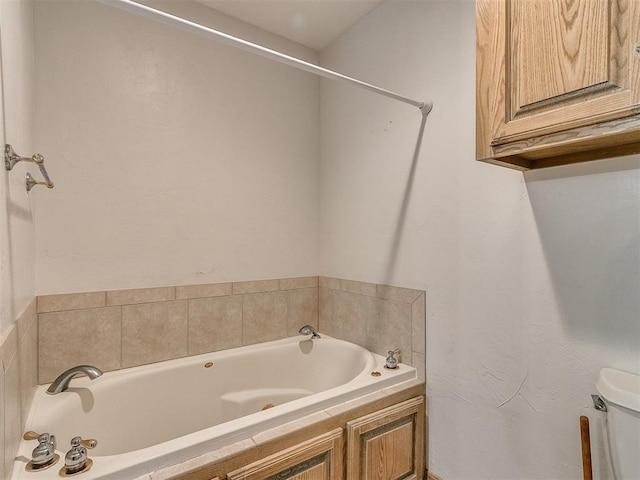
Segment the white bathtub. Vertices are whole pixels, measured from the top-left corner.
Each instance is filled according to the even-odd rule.
[[[98,446],[88,452],[94,463],[90,470],[74,477],[81,479],[128,479],[186,460],[251,436],[258,432],[384,388],[417,378],[415,369],[401,364],[398,370],[383,369],[385,359],[356,345],[322,335],[322,339],[312,340],[296,337],[107,373],[93,381],[86,378],[73,379],[67,392],[52,396],[45,393],[47,386],[38,387],[25,429],[55,434],[61,459],[54,467],[34,473],[24,471],[36,441],[22,441],[13,471],[13,480],[56,480],[72,436],[98,439]],[[372,371],[380,372],[381,376],[371,376]],[[270,403],[275,407],[261,410]]]

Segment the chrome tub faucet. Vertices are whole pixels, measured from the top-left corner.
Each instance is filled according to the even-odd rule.
[[[75,377],[84,375],[88,376],[92,381],[103,374],[101,370],[96,367],[88,365],[81,365],[70,368],[58,376],[51,384],[47,390],[47,394],[53,395],[58,394],[68,389],[71,380]]]
[[[71,439],[71,449],[65,454],[65,467],[60,473],[61,477],[72,476],[90,469],[94,462],[88,457],[87,449],[94,449],[98,444],[97,440],[93,439],[82,439],[79,435]]]
[[[314,328],[314,327],[310,325],[306,325],[301,328],[300,327],[299,333],[303,335],[312,335],[310,339],[318,339],[322,338],[320,336]]]
[[[399,368],[399,364],[398,366],[399,360],[397,357],[399,357],[401,353],[402,352],[398,349],[397,349],[393,351],[388,351],[388,354],[385,360],[385,363],[384,368],[389,369],[395,369]]]
[[[48,433],[39,434],[32,431],[28,431],[23,436],[23,440],[37,440],[38,444],[32,452],[32,457],[25,468],[28,471],[33,472],[46,469],[56,463],[59,459],[59,457],[56,453],[56,440],[55,436]]]

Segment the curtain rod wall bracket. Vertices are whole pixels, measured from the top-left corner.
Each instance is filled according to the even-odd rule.
[[[418,107],[421,111],[423,116],[428,116],[430,112],[431,112],[433,108],[433,104],[430,100],[426,102],[422,102],[421,106]]]

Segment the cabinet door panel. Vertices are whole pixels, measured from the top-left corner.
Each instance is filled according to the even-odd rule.
[[[306,441],[231,472],[227,476],[228,480],[343,480],[343,430],[340,428]]]
[[[328,475],[328,471],[326,467],[326,463],[323,463],[307,469],[306,469],[287,478],[294,480],[325,480],[331,477]]]
[[[389,429],[383,432],[375,431],[365,435],[363,449],[366,453],[365,458],[366,465],[367,479],[396,479],[409,477],[413,472],[413,442],[414,438],[413,423],[406,416],[403,422],[397,425],[391,425]]]
[[[424,448],[425,414],[424,397],[418,397],[347,423],[347,480],[382,480],[421,479],[424,471]]]
[[[493,146],[543,133],[549,133],[631,115],[637,102],[637,93],[640,89],[640,79],[630,75],[638,61],[634,49],[637,27],[638,1],[633,0],[506,0],[505,65],[505,127],[494,137]]]
[[[512,96],[514,113],[521,109],[558,97],[574,94],[584,88],[594,88],[609,82],[609,31],[610,15],[609,2],[598,0],[588,0],[568,3],[562,0],[541,1],[519,0],[510,0],[509,4],[507,49],[510,49],[511,65]],[[614,42],[614,55],[619,48]]]
[[[476,0],[477,48],[476,52],[477,158],[524,169],[608,157],[606,149],[627,144],[624,155],[640,150],[635,134],[640,117],[640,0]]]

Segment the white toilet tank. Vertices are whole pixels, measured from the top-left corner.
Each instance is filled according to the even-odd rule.
[[[596,384],[596,388],[600,396],[605,402],[607,409],[606,427],[609,453],[614,475],[616,480],[640,480],[640,376],[633,374],[609,368],[603,368],[600,373]]]

